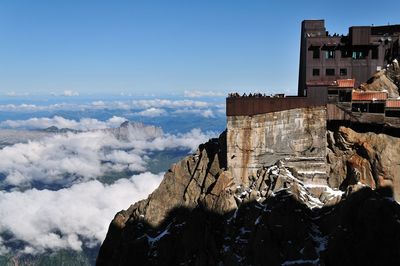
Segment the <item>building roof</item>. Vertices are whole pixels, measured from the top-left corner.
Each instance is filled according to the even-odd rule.
[[[355,79],[340,79],[338,80],[337,81],[337,87],[340,88],[354,88],[355,83]]]
[[[391,100],[387,100],[386,103],[386,107],[391,108],[400,108],[400,101],[399,99],[395,100],[396,99],[389,99]]]
[[[352,101],[378,101],[376,100],[384,101],[386,100],[388,96],[386,92],[371,92],[357,91],[353,91],[352,94]]]

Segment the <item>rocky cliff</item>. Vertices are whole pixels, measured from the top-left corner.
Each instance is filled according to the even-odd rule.
[[[329,173],[326,177],[326,185],[304,181],[296,169],[287,165],[285,160],[278,160],[270,164],[261,165],[243,182],[227,170],[226,133],[200,146],[196,153],[185,158],[172,166],[157,189],[146,199],[132,205],[126,210],[119,212],[111,223],[107,236],[102,245],[97,261],[97,265],[400,265],[400,206],[393,199],[392,186],[397,194],[399,167],[399,138],[385,134],[361,133],[345,127],[338,127],[328,131],[327,158]]]
[[[329,168],[328,182],[331,187],[340,188],[345,188],[349,185],[353,185],[360,184],[369,186],[373,189],[385,187],[393,188],[395,200],[400,201],[400,138],[383,133],[379,134],[371,132],[359,133],[347,127],[340,127],[335,129],[328,131],[328,138],[327,160]]]
[[[372,76],[367,82],[360,85],[359,90],[366,91],[386,91],[389,98],[399,98],[400,72],[400,68],[399,64],[397,60],[392,60],[394,61],[385,68],[379,71]]]

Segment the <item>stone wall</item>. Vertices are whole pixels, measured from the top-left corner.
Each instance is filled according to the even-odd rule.
[[[244,184],[248,183],[248,177],[252,175],[255,176],[260,168],[274,164],[277,160],[282,160],[287,167],[293,167],[298,178],[315,182],[322,183],[326,182],[326,107],[301,108],[250,116],[227,116],[227,137],[228,167],[237,181]]]

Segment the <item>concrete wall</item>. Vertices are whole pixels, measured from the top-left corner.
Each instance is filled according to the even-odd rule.
[[[256,175],[257,170],[264,166],[268,166],[275,163],[279,160],[283,160],[286,165],[290,167],[294,167],[298,172],[298,177],[303,180],[324,183],[326,179],[326,107],[314,107],[310,108],[301,108],[250,116],[227,116],[227,131],[228,167],[236,180],[246,183],[250,175]]]

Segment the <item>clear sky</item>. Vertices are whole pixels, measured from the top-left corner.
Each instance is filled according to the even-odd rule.
[[[107,93],[117,94],[121,92],[142,94],[151,93],[181,93],[186,90],[214,91],[219,92],[251,90],[255,91],[296,93],[299,53],[300,24],[303,19],[325,19],[327,29],[332,33],[346,33],[349,25],[375,25],[400,24],[400,1],[307,1],[203,0],[160,1],[150,0],[136,1],[34,0],[0,0],[0,96],[13,91],[17,94],[60,93],[66,90],[82,94]]]

